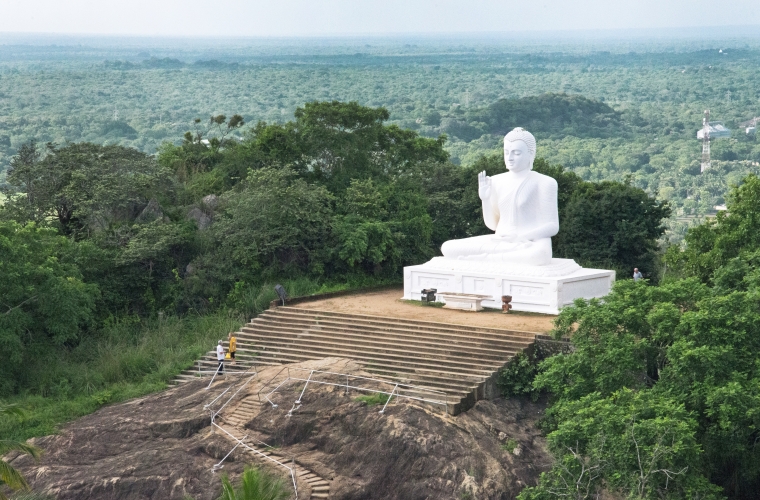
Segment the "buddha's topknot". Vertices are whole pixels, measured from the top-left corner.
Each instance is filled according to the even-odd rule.
[[[536,151],[536,141],[534,136],[529,132],[520,127],[516,127],[504,137],[505,142],[511,142],[519,140],[523,141],[527,146],[530,153],[535,159]]]

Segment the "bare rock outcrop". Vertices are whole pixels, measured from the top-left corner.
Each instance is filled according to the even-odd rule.
[[[378,407],[355,400],[357,394],[345,394],[341,387],[310,387],[301,399],[301,406],[286,419],[280,418],[292,405],[267,406],[246,425],[247,430],[263,441],[281,448],[321,476],[332,480],[330,498],[343,500],[400,499],[513,499],[524,486],[536,484],[540,472],[548,469],[551,460],[536,424],[544,412],[545,403],[519,399],[477,402],[473,408],[455,417],[422,405],[393,400],[381,415]]]
[[[193,382],[161,393],[106,407],[64,426],[59,434],[31,440],[45,452],[39,464],[24,455],[10,462],[28,478],[34,490],[65,500],[103,499],[146,500],[183,499],[189,496],[197,500],[211,500],[217,498],[221,487],[219,476],[211,472],[212,467],[230,448],[229,442],[211,431],[209,414],[202,409],[209,396],[202,382]],[[228,462],[224,469],[233,475],[242,471],[243,463]]]
[[[473,408],[453,418],[440,409],[394,397],[382,415],[379,407],[356,399],[362,392],[311,382],[303,395],[304,379],[286,381],[270,396],[279,406],[270,405],[264,396],[281,382],[276,374],[292,373],[299,365],[304,373],[319,370],[367,376],[354,361],[334,358],[291,365],[289,372],[278,366],[263,368],[216,420],[237,436],[247,435],[250,443],[268,443],[279,457],[291,458],[329,483],[329,498],[344,500],[399,499],[512,499],[525,485],[534,484],[551,459],[535,423],[542,415],[546,404],[520,400],[479,401]],[[220,476],[210,470],[234,445],[211,427],[204,405],[234,383],[241,384],[243,379],[231,377],[230,381],[216,382],[211,391],[204,391],[205,382],[189,382],[171,390],[102,409],[65,426],[58,435],[35,439],[35,444],[46,450],[39,464],[24,456],[11,461],[30,481],[34,489],[65,500],[142,499],[212,500],[220,494]],[[225,460],[224,470],[235,480],[252,457],[238,450]],[[283,474],[283,469],[270,468],[273,472]]]

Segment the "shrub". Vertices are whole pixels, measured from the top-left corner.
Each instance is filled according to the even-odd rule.
[[[500,370],[497,383],[504,397],[525,396],[529,396],[532,401],[536,401],[540,395],[540,391],[534,388],[533,382],[539,370],[538,366],[534,357],[523,352],[518,352],[510,363]]]

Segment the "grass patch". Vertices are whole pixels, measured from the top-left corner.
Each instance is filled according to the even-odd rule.
[[[500,445],[501,449],[510,453],[514,452],[514,451],[519,445],[519,444],[515,439],[511,438],[509,438],[506,442]]]
[[[370,406],[385,404],[388,402],[390,396],[388,394],[375,393],[367,395],[362,395],[353,399],[356,401],[363,402]]]
[[[93,412],[104,405],[122,401],[164,389],[169,381],[216,345],[216,341],[243,323],[242,319],[222,312],[213,315],[144,320],[129,318],[114,322],[103,329],[97,337],[84,340],[74,348],[43,348],[29,349],[37,354],[29,362],[21,385],[26,388],[23,393],[7,398],[6,402],[19,404],[27,414],[27,418],[21,422],[14,418],[0,418],[0,439],[28,439],[32,437],[55,433],[60,424]]]

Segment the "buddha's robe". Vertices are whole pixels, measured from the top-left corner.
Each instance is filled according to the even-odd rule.
[[[490,196],[483,201],[483,214],[485,223],[488,228],[494,230],[496,234],[446,241],[441,248],[444,257],[470,260],[497,261],[537,266],[550,264],[552,258],[551,237],[557,234],[559,227],[557,199],[558,184],[553,178],[531,171],[523,173],[507,172],[491,177]]]

